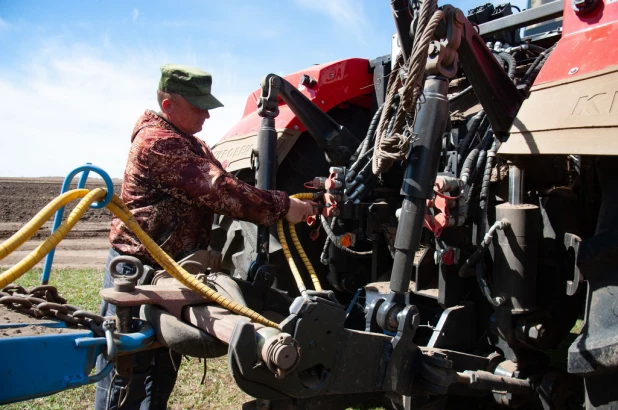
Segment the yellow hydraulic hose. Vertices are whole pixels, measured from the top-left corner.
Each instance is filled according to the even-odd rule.
[[[294,224],[289,224],[289,230],[292,241],[303,262],[309,273],[315,289],[317,291],[321,291],[322,289],[319,279],[299,240]]]
[[[76,199],[82,198],[88,194],[89,190],[85,189],[75,189],[64,193],[57,197],[46,206],[39,212],[25,225],[16,233],[0,245],[0,261],[7,256],[33,236],[39,230],[43,224],[51,218],[57,210],[72,201]]]
[[[322,288],[317,275],[300,242],[296,232],[295,226],[289,223],[289,228],[291,239],[305,266],[310,275],[312,281],[314,285],[315,290],[319,291],[323,289]],[[316,200],[318,196],[314,193],[300,193],[290,196],[293,198],[304,200]],[[279,234],[281,240],[281,234]]]
[[[304,296],[306,292],[306,288],[304,284],[303,280],[298,269],[295,264],[286,240],[283,228],[283,219],[280,219],[277,223],[277,230],[280,243],[293,275],[300,293]]]
[[[159,264],[164,269],[188,288],[202,295],[225,308],[237,314],[248,317],[257,323],[270,327],[278,328],[278,324],[267,319],[256,312],[242,305],[228,299],[216,292],[189,273],[184,269],[169,256],[144,232],[120,198],[114,195],[112,201],[107,207],[117,216],[135,233],[138,238],[145,246],[153,257]]]
[[[81,218],[91,204],[98,200],[102,200],[106,194],[106,190],[101,187],[91,191],[85,190],[79,190],[88,192],[72,211],[68,217],[50,237],[23,259],[15,265],[0,275],[0,290],[17,279],[29,270],[52,250],[62,240]],[[36,217],[33,219],[35,225],[41,221],[35,221]],[[80,195],[84,192],[79,192]]]
[[[224,297],[207,286],[186,271],[170,257],[144,232],[120,198],[114,195],[112,201],[107,205],[108,209],[123,221],[136,235],[159,265],[188,288],[231,311],[237,314],[248,317],[257,323],[271,327],[278,328],[278,324],[269,320],[250,309]],[[91,203],[103,199],[106,194],[106,189],[98,188],[85,195],[68,217],[52,235],[35,250],[16,265],[0,275],[0,288],[5,287],[21,276],[37,263],[64,238],[86,211]]]

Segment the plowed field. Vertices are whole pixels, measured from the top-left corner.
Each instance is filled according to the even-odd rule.
[[[0,178],[0,242],[4,241],[22,227],[39,211],[53,199],[60,194],[63,178]],[[89,209],[81,220],[63,241],[57,246],[53,267],[104,267],[109,243],[107,239],[112,215],[107,209]],[[46,223],[32,239],[6,258],[0,261],[0,266],[4,267],[11,266],[28,254],[50,235],[53,219]],[[105,186],[101,180],[91,178],[85,188],[91,189]],[[122,180],[114,180],[115,193],[119,193]],[[66,217],[77,201],[64,208]],[[76,179],[71,187],[76,188]]]

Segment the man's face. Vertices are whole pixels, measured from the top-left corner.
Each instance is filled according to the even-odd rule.
[[[200,109],[194,106],[181,96],[176,94],[171,101],[169,99],[169,104],[163,103],[163,107],[169,121],[180,130],[188,134],[194,134],[202,130],[203,125],[206,119],[210,118],[209,111]]]

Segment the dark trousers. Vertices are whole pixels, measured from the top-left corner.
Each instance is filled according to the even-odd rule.
[[[133,354],[133,369],[131,377],[121,377],[113,370],[108,376],[97,383],[95,397],[95,410],[114,410],[118,409],[127,410],[165,410],[176,381],[178,368],[181,362],[181,355],[163,347]],[[104,279],[103,288],[113,287],[113,279],[109,272],[110,261],[120,254],[111,247],[107,260]],[[115,306],[103,302],[100,315],[113,317],[116,313]],[[134,274],[133,268],[122,263],[117,266],[116,271],[120,274]],[[96,365],[98,372],[106,366],[105,360],[99,355]],[[134,317],[139,317],[139,309],[133,312]]]

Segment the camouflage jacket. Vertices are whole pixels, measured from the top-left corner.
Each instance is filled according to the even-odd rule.
[[[182,133],[171,124],[152,111],[146,111],[137,121],[131,137],[132,145],[129,153],[120,196],[145,232],[173,258],[177,260],[199,249],[208,249],[214,212],[262,225],[271,225],[286,214],[289,208],[289,199],[286,193],[279,191],[263,191],[243,182],[224,170],[205,143],[196,137]],[[121,253],[136,256],[145,263],[157,266],[154,260],[137,238],[118,217],[113,218],[109,240],[113,247]]]

